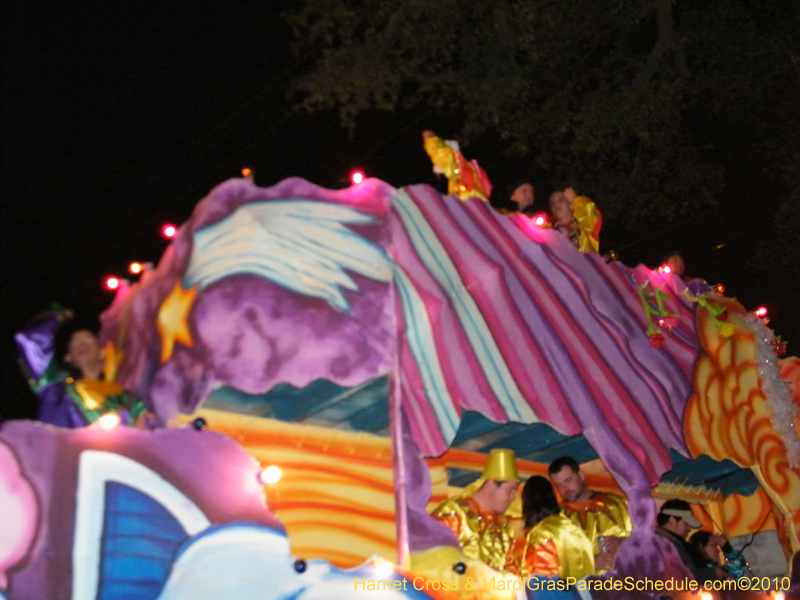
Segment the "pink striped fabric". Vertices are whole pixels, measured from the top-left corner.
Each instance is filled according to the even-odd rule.
[[[599,255],[579,252],[559,232],[537,229],[525,215],[503,216],[481,201],[443,197],[425,185],[400,189],[390,211],[392,255],[402,273],[396,281],[400,296],[399,325],[401,339],[400,368],[403,403],[415,441],[426,455],[440,455],[452,440],[463,409],[476,410],[496,421],[545,422],[564,434],[584,433],[605,460],[614,462],[615,449],[640,463],[652,485],[669,466],[669,447],[685,451],[682,430],[683,409],[691,390],[691,373],[699,348],[694,328],[694,305],[679,295],[681,280],[639,267],[632,269],[617,262],[607,264]],[[650,346],[638,286],[649,279],[671,293],[666,308],[680,317],[679,326],[665,334],[665,345],[659,349]]]

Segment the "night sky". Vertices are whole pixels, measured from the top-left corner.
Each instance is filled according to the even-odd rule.
[[[4,16],[3,203],[2,383],[0,413],[3,418],[34,418],[37,405],[16,365],[13,333],[54,300],[75,310],[82,319],[94,320],[112,299],[100,286],[104,275],[124,274],[130,260],[157,262],[167,243],[158,234],[165,222],[181,223],[210,188],[250,166],[259,185],[268,187],[289,176],[300,176],[328,188],[344,187],[349,170],[356,167],[395,186],[427,182],[444,191],[445,185],[433,176],[419,136],[422,129],[432,129],[446,137],[452,135],[456,120],[424,110],[366,116],[351,139],[333,114],[293,114],[286,96],[288,80],[309,66],[290,52],[290,33],[279,17],[289,3],[236,1],[224,3],[173,2],[160,6],[129,2],[31,2],[7,5]],[[727,204],[724,213],[704,213],[674,224],[662,223],[630,232],[607,220],[601,240],[603,252],[618,247],[624,263],[656,266],[663,252],[678,247],[687,259],[687,274],[725,283],[729,295],[739,298],[749,310],[762,303],[769,307],[773,327],[786,338],[800,340],[795,299],[782,297],[780,283],[742,270],[758,239],[769,237],[777,198],[750,179],[734,143],[730,148]],[[546,176],[533,169],[530,158],[508,159],[497,141],[487,137],[465,147],[465,155],[479,159],[499,190],[522,175],[537,177],[539,203],[545,198]]]

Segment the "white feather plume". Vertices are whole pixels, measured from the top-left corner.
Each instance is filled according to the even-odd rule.
[[[374,221],[373,217],[350,207],[331,203],[306,200],[256,201],[242,205],[226,218],[194,233],[192,255],[183,282],[184,289],[197,285],[202,289],[233,274],[249,274],[264,278],[301,294],[324,299],[337,309],[348,310],[349,304],[341,288],[355,291],[359,288],[347,272],[351,272],[382,282],[390,282],[392,274],[391,261],[381,247],[348,228],[346,224],[368,224]]]

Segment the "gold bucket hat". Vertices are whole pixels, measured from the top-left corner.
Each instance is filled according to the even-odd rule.
[[[491,450],[484,468],[481,479],[485,480],[504,481],[519,481],[519,477],[515,457],[513,450],[507,449],[497,448]]]
[[[519,477],[515,457],[513,450],[507,449],[492,449],[485,464],[483,472],[480,478],[465,487],[458,496],[462,498],[470,497],[482,487],[485,482],[490,480],[501,481],[519,481]],[[518,492],[516,498],[512,504],[505,513],[516,518],[521,516],[521,503],[519,494]]]

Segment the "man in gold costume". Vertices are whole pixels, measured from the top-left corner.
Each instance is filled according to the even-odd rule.
[[[561,457],[552,462],[548,469],[551,481],[562,496],[562,512],[584,531],[592,544],[595,557],[595,566],[598,572],[612,568],[616,550],[623,538],[628,537],[632,531],[632,527],[626,500],[614,494],[594,491],[588,487],[579,465],[572,457]]]
[[[422,133],[424,147],[434,166],[434,173],[443,174],[448,180],[448,194],[455,195],[464,200],[473,197],[478,197],[488,203],[492,188],[489,178],[475,160],[467,160],[461,153],[456,141],[440,139],[433,131],[427,130]]]
[[[554,192],[549,199],[550,210],[553,217],[553,227],[568,237],[573,244],[582,252],[599,252],[599,236],[602,224],[602,217],[594,202],[586,196],[578,196],[573,188],[568,188],[562,191]]]
[[[519,481],[514,452],[507,449],[492,449],[490,453],[481,478],[460,496],[446,500],[432,512],[432,516],[452,529],[455,534],[464,553],[467,557],[480,560],[498,570],[503,570],[514,535],[513,527],[509,518],[504,514],[515,498]],[[469,490],[476,487],[477,491],[470,494]]]

